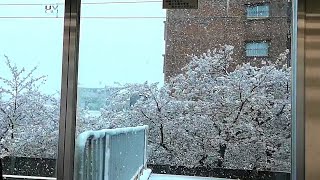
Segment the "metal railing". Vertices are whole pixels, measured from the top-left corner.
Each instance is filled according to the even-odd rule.
[[[87,131],[82,133],[77,137],[75,151],[75,163],[74,180],[123,180],[138,179],[141,173],[146,167],[146,158],[147,134],[148,126],[140,126],[134,127],[102,130],[96,131]]]
[[[3,177],[5,180],[8,179],[8,180],[15,179],[26,179],[41,180],[56,180],[56,178],[50,177],[46,177],[30,176],[14,175],[3,175]]]

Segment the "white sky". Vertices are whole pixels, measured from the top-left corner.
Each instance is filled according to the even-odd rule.
[[[100,87],[106,85],[111,85],[115,82],[126,83],[142,82],[146,81],[163,83],[163,59],[162,54],[164,54],[164,19],[88,19],[84,18],[81,22],[80,39],[79,72],[79,82],[81,87]],[[14,4],[19,3],[40,3],[44,4],[57,3],[63,3],[63,0],[0,0],[0,75],[8,74],[8,72],[4,67],[4,54],[10,57],[20,68],[25,66],[28,70],[37,65],[40,66],[36,74],[43,75],[48,75],[48,81],[42,89],[50,94],[60,89],[62,56],[63,22],[62,18],[31,19],[15,18],[1,18],[5,17],[55,17],[56,13],[45,13],[45,5],[14,6],[2,5],[6,3]],[[139,17],[144,16],[161,17],[165,17],[165,12],[162,8],[162,2],[157,3],[115,4],[93,5],[83,4],[81,9],[82,13],[82,17],[112,17],[116,16]],[[133,1],[133,0],[84,0],[81,2],[104,2]],[[59,11],[58,16],[63,17],[64,6],[59,5],[58,9]]]

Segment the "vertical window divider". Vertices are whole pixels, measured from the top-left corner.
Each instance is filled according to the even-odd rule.
[[[79,35],[80,29],[80,14],[81,0],[65,0],[64,24],[63,45],[62,73],[61,88],[60,116],[59,125],[59,141],[58,148],[57,171],[57,180],[72,180],[74,177],[74,161],[75,139],[76,126],[77,96],[78,74]]]
[[[304,73],[305,69],[304,65],[305,57],[305,21],[306,11],[305,6],[306,0],[297,0],[292,2],[293,7],[292,16],[292,39],[291,43],[292,71],[292,111],[292,124],[291,155],[291,179],[296,180],[305,179],[305,112],[304,108],[305,84],[304,80],[305,76]]]

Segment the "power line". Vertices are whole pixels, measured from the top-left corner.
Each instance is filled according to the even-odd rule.
[[[3,16],[5,17],[0,17],[0,19],[56,19],[61,18],[61,19],[65,17],[39,17],[41,16],[37,17],[32,17],[24,16],[26,17],[22,16],[7,16],[9,17]]]
[[[167,17],[163,16],[90,16],[84,16],[79,18],[88,19],[163,19],[167,18]],[[199,16],[197,17],[168,17],[168,19],[169,20],[183,20],[187,19],[192,20],[205,20],[210,22],[210,19],[238,19],[247,18],[244,16]],[[54,16],[54,14],[53,13],[51,17],[41,16],[0,16],[0,19],[50,19],[65,18],[62,16]],[[275,19],[275,18],[282,19],[289,18],[285,16],[274,16],[272,17],[268,17]]]
[[[99,4],[97,5],[102,4],[126,4],[141,3],[162,3],[162,1],[120,1],[118,2],[93,2],[83,3],[81,4],[88,5],[92,5]]]
[[[91,19],[163,19],[167,17],[155,16],[144,16],[138,17],[140,16],[133,17],[135,16],[129,17],[120,17],[122,16],[115,17],[109,16],[111,17],[82,17],[80,18]]]
[[[162,1],[155,1],[146,0],[142,1],[119,1],[101,2],[90,2],[82,3],[80,4],[87,5],[93,5],[110,4],[127,4],[144,3],[162,3]],[[0,3],[0,6],[37,6],[54,5],[66,5],[63,3],[49,3],[45,4],[41,3]]]
[[[155,16],[144,16],[138,17],[140,16],[133,17],[135,16],[129,17],[113,16],[115,17],[109,16],[111,17],[82,17],[80,18],[87,19],[164,19],[167,17]],[[5,17],[0,17],[0,19],[61,19],[65,17],[49,17],[37,16],[32,17],[14,16],[3,16]]]

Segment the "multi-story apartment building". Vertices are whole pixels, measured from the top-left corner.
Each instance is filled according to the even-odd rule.
[[[167,17],[165,23],[165,44],[164,67],[165,80],[180,73],[182,68],[189,62],[188,55],[200,55],[210,49],[226,44],[231,45],[235,47],[233,57],[236,64],[242,62],[250,62],[259,64],[263,60],[271,61],[275,59],[287,49],[290,49],[291,40],[290,36],[291,12],[291,0],[199,0],[199,8],[195,10],[167,10]]]

